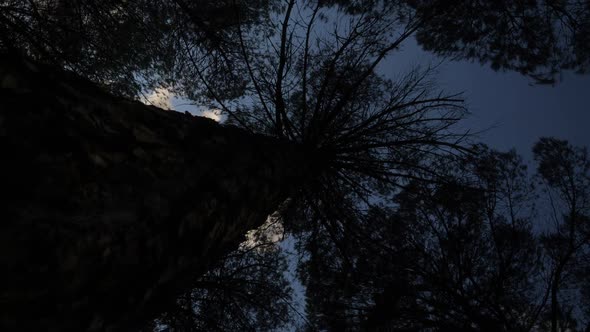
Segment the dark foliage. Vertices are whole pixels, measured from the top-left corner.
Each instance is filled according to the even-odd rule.
[[[481,146],[475,148],[476,155],[465,158],[446,158],[437,166],[445,171],[445,182],[435,183],[414,182],[396,196],[392,204],[372,208],[334,236],[328,220],[312,228],[301,237],[301,246],[309,255],[299,269],[308,291],[307,308],[314,326],[321,330],[444,331],[538,331],[552,327],[582,332],[589,320],[578,307],[587,296],[587,278],[583,271],[588,268],[588,234],[580,230],[572,248],[568,241],[568,217],[543,232],[534,229],[542,226],[547,214],[538,215],[534,207],[536,194],[520,158],[514,152],[500,153]],[[563,156],[560,167],[551,167],[552,175],[560,182],[568,179],[565,160],[569,160],[570,165],[587,165],[583,150],[554,139],[542,139],[534,149],[545,157],[539,162],[542,170],[550,157]],[[576,181],[580,190],[587,191],[588,169],[577,167]],[[580,224],[587,226],[587,199],[581,199],[585,205],[579,206]],[[548,246],[548,238],[554,238],[553,247]]]
[[[172,331],[273,331],[290,325],[294,314],[291,307],[291,289],[285,277],[286,262],[283,254],[275,243],[253,241],[223,258],[216,266],[196,282],[193,289],[179,298],[176,306],[160,316],[153,324],[153,329],[157,331],[164,329]]]
[[[245,27],[260,20],[260,15],[267,15],[269,4],[267,0],[242,2],[238,1],[196,1],[174,0],[158,1],[136,0],[55,0],[51,1],[31,0],[7,0],[0,3],[0,49],[23,53],[37,60],[73,70],[78,74],[108,87],[111,92],[132,97],[137,96],[147,89],[162,86],[176,89],[179,82],[191,84],[194,90],[197,79],[187,68],[189,61],[186,57],[186,43],[197,45],[214,55],[212,65],[220,67],[220,71],[229,72],[226,67],[231,65],[231,49],[235,47],[233,32],[239,17],[233,13],[240,12],[240,23]],[[227,77],[228,84],[236,78]]]
[[[588,71],[590,64],[590,49],[588,40],[590,24],[590,4],[586,1],[574,0],[560,1],[528,0],[486,1],[459,1],[449,0],[431,1],[413,0],[408,2],[423,19],[423,24],[417,33],[418,42],[426,49],[440,55],[461,59],[475,60],[489,65],[496,70],[514,70],[531,77],[539,83],[553,83],[562,69],[570,69],[582,73]]]
[[[466,147],[465,134],[453,128],[466,114],[461,95],[439,91],[432,82],[433,68],[412,68],[394,80],[379,74],[379,66],[414,36],[425,49],[450,58],[477,60],[497,70],[513,70],[549,84],[562,69],[587,72],[590,59],[590,3],[582,1],[368,1],[346,0],[305,1],[67,0],[5,0],[0,5],[0,49],[72,70],[120,95],[136,98],[149,89],[164,87],[199,104],[217,108],[228,114],[228,123],[301,146],[314,165],[308,177],[297,186],[282,212],[284,227],[299,237],[301,254],[305,259],[299,270],[307,290],[308,329],[342,330],[525,331],[571,327],[580,319],[570,289],[588,302],[588,201],[588,164],[586,151],[555,139],[542,139],[535,147],[539,177],[552,204],[551,226],[541,231],[535,230],[533,208],[534,194],[521,159],[513,152],[501,153],[482,146]],[[162,315],[152,328],[164,326],[173,331],[214,330],[272,330],[290,318],[289,289],[283,277],[284,259],[277,250],[240,249],[222,260],[177,301],[177,308]]]

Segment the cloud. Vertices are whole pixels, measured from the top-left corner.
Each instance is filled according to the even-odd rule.
[[[167,89],[162,87],[158,87],[151,92],[148,96],[144,98],[143,102],[157,107],[170,110],[173,109],[171,101],[173,94]]]
[[[202,107],[198,107],[190,103],[190,101],[176,95],[168,89],[163,87],[158,87],[148,94],[141,98],[141,101],[146,104],[151,105],[168,110],[175,110],[181,112],[188,112],[194,115],[210,118],[218,122],[223,122],[226,117],[219,108],[205,109]],[[185,106],[189,105],[189,107]]]
[[[221,111],[222,110],[216,109],[210,109],[212,110],[207,110],[203,111],[200,115],[214,120],[218,122],[220,122],[222,118]]]

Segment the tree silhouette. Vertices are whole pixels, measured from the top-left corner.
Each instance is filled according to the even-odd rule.
[[[272,238],[275,234],[266,235],[258,230],[260,236],[252,238],[235,251],[228,254],[194,284],[194,288],[179,298],[175,307],[161,315],[154,323],[155,330],[159,330],[164,326],[176,331],[269,331],[288,326],[293,319],[290,298],[291,289],[285,277],[286,258]]]
[[[541,331],[549,329],[583,331],[588,318],[579,306],[584,303],[587,290],[588,251],[585,213],[588,172],[585,150],[553,138],[543,138],[535,146],[539,172],[552,193],[553,201],[549,210],[536,209],[537,193],[520,157],[513,152],[501,153],[482,146],[473,147],[474,154],[459,158],[448,156],[441,159],[438,167],[443,175],[438,182],[414,181],[398,194],[392,202],[373,207],[361,216],[353,217],[334,237],[327,221],[301,234],[300,245],[308,258],[299,268],[307,289],[307,309],[314,327],[321,330],[437,331]],[[575,240],[571,241],[571,206],[566,203],[575,191],[578,221],[575,225]],[[554,224],[546,224],[546,218],[556,218]]]
[[[169,114],[112,97],[80,78],[30,61],[5,57],[2,84],[5,89],[3,131],[9,138],[7,148],[11,155],[10,162],[3,164],[3,189],[13,197],[3,203],[10,220],[5,231],[5,252],[15,253],[6,257],[5,285],[11,285],[4,297],[11,306],[2,324],[8,329],[17,329],[16,323],[32,329],[41,325],[54,329],[99,329],[132,327],[169,304],[174,296],[194,282],[195,275],[205,272],[222,255],[236,245],[246,230],[262,223],[264,214],[301,188],[325,187],[337,179],[328,173],[341,166],[327,166],[339,155],[362,155],[362,149],[397,149],[400,156],[404,147],[416,152],[421,147],[454,146],[455,142],[446,142],[448,126],[459,119],[448,115],[463,111],[457,100],[440,97],[428,98],[421,76],[412,75],[398,86],[391,83],[382,83],[396,90],[373,109],[366,109],[355,127],[341,120],[339,125],[356,133],[349,138],[363,138],[362,145],[349,144],[350,150],[329,151],[324,129],[319,130],[306,141],[285,142],[250,134],[235,128],[220,129],[207,121],[180,114]],[[383,82],[366,69],[348,94],[362,89],[370,92],[365,81],[377,87]],[[338,192],[332,196],[324,189],[318,193],[323,200],[313,200],[315,208],[332,201],[341,202]],[[369,176],[384,183],[404,174],[378,172]],[[416,129],[416,133],[396,134],[393,129],[403,126]],[[336,93],[327,77],[323,83],[325,91]],[[385,155],[372,162],[377,165],[387,162]],[[345,108],[355,99],[348,96],[341,106]],[[443,113],[434,118],[425,116],[430,111]],[[262,164],[254,169],[247,165],[254,160]],[[369,141],[369,134],[376,133],[379,140]],[[415,166],[410,162],[401,169],[410,170]],[[334,126],[326,118],[321,125]],[[316,114],[325,119],[325,110]],[[44,238],[45,229],[53,230]]]
[[[195,89],[202,93],[203,87],[194,83],[200,80],[199,74],[187,69],[193,65],[187,56],[193,48],[206,49],[207,64],[198,68],[204,76],[226,86],[224,93],[236,96],[243,92],[243,73],[249,71],[236,63],[242,53],[239,49],[241,31],[253,31],[260,36],[267,35],[280,21],[281,11],[288,7],[311,14],[317,6],[321,17],[331,16],[321,14],[322,10],[328,8],[327,13],[334,13],[334,7],[342,14],[357,15],[379,12],[400,18],[410,18],[417,23],[416,36],[420,44],[427,50],[446,57],[474,60],[490,64],[493,69],[514,70],[531,77],[539,83],[554,83],[556,74],[565,69],[587,72],[589,59],[588,38],[590,26],[590,6],[583,0],[553,1],[503,1],[491,3],[478,1],[465,5],[457,1],[416,1],[412,0],[386,1],[358,1],[346,0],[314,1],[296,1],[292,7],[275,0],[239,1],[232,0],[191,2],[183,0],[167,0],[156,3],[142,0],[124,1],[65,0],[55,1],[22,1],[6,0],[0,9],[0,28],[3,32],[0,45],[4,49],[16,49],[36,58],[73,69],[94,81],[110,86],[112,92],[133,96],[153,87],[165,86],[185,96],[194,97]]]
[[[540,285],[525,276],[539,267],[529,220],[516,211],[529,197],[517,156],[462,146],[465,135],[452,128],[466,113],[460,95],[439,92],[430,80],[431,69],[413,69],[395,80],[379,75],[379,67],[413,35],[439,52],[461,53],[466,50],[439,40],[446,19],[467,20],[470,13],[455,13],[444,2],[376,1],[258,1],[259,6],[239,1],[110,1],[70,0],[56,1],[5,1],[0,9],[1,49],[11,55],[2,57],[3,112],[0,127],[10,159],[2,165],[2,190],[12,198],[1,203],[9,221],[2,225],[5,268],[2,299],[11,306],[1,318],[5,328],[89,329],[93,330],[134,328],[174,304],[180,311],[169,310],[161,321],[176,329],[234,329],[278,323],[277,315],[269,315],[268,305],[287,294],[275,268],[283,264],[273,253],[229,259],[248,229],[261,225],[267,215],[280,208],[287,230],[298,233],[310,258],[301,271],[308,288],[311,323],[327,329],[366,328],[465,330],[530,330],[536,326],[551,293],[553,330],[564,307],[556,299],[571,254],[555,256],[550,285],[539,302],[531,293]],[[224,127],[192,116],[162,111],[108,95],[87,79],[127,96],[137,97],[145,88],[163,86],[229,115]],[[545,39],[528,54],[520,42],[532,38],[527,29],[499,48],[496,35],[484,49],[500,55],[478,54],[480,59],[533,76],[545,68],[556,68]],[[564,223],[579,237],[582,231],[578,202]],[[576,57],[575,64],[584,67],[584,42],[577,41]],[[505,9],[481,7],[483,22]],[[257,296],[249,296],[253,285],[274,276]],[[232,279],[248,263],[263,269]],[[572,251],[559,242],[557,246],[546,245],[547,253]],[[529,6],[519,2],[507,11],[529,11]],[[379,208],[375,202],[394,202],[394,207]],[[550,156],[556,149],[540,149],[541,156]],[[72,69],[83,79],[54,67]],[[432,40],[425,40],[424,31],[433,31]],[[510,34],[504,23],[498,35]],[[451,42],[465,36],[450,34]]]
[[[349,13],[359,13],[387,4],[410,10],[421,23],[416,32],[416,39],[424,49],[444,57],[478,61],[483,64],[488,64],[495,70],[510,70],[529,76],[539,84],[554,84],[559,73],[564,70],[573,70],[579,73],[587,73],[590,62],[590,51],[588,39],[590,24],[590,7],[586,1],[575,0],[559,1],[528,1],[524,0],[487,2],[483,1],[472,1],[467,4],[461,1],[449,0],[438,0],[432,1],[416,0],[382,1],[330,0],[319,2],[324,6],[339,6]]]
[[[268,0],[242,2],[230,1],[202,1],[192,2],[181,0],[150,1],[138,0],[124,1],[120,0],[98,1],[93,0],[23,1],[4,0],[0,9],[0,47],[4,50],[10,50],[25,54],[37,60],[73,70],[78,74],[105,86],[113,93],[130,97],[137,96],[146,90],[163,86],[174,90],[176,81],[192,81],[194,87],[195,77],[186,77],[187,60],[184,56],[182,39],[188,39],[214,54],[220,70],[231,65],[232,34],[232,30],[236,23],[235,8],[240,11],[242,29],[257,22],[261,15],[266,15],[270,4]],[[227,77],[227,84],[236,81],[238,77]]]
[[[586,148],[573,147],[566,141],[550,138],[542,138],[534,147],[533,151],[538,164],[538,172],[548,193],[548,198],[551,206],[550,221],[551,227],[543,239],[551,264],[551,331],[557,331],[568,327],[571,323],[571,317],[568,323],[566,305],[560,303],[559,297],[568,283],[575,282],[575,270],[583,266],[583,262],[587,257],[590,244],[590,235],[588,227],[590,208],[590,162],[588,158]]]
[[[568,69],[583,73],[588,71],[590,63],[588,36],[590,25],[590,6],[587,2],[575,0],[561,1],[473,1],[468,4],[458,1],[406,1],[425,19],[416,36],[418,41],[425,49],[440,55],[460,59],[475,60],[489,65],[496,70],[513,70],[532,78],[541,84],[554,84],[557,75],[563,70]]]
[[[423,182],[415,182],[397,196],[394,206],[389,208],[372,208],[351,234],[343,235],[341,243],[335,243],[330,236],[311,233],[304,242],[310,258],[302,268],[308,290],[309,306],[318,327],[330,330],[416,330],[433,329],[439,331],[454,330],[527,331],[534,327],[545,303],[538,301],[536,290],[540,279],[530,278],[539,271],[541,262],[536,239],[531,230],[529,217],[525,210],[533,197],[520,159],[513,153],[500,153],[479,147],[476,156],[454,161],[448,157],[438,166],[445,169],[445,182],[428,184]],[[327,289],[326,284],[336,286]]]
[[[75,76],[22,59],[2,58],[0,71],[2,76],[1,123],[2,146],[7,160],[1,164],[2,193],[6,197],[0,204],[5,219],[2,225],[2,314],[0,324],[4,330],[123,330],[136,328],[174,302],[176,296],[189,290],[195,281],[231,250],[237,248],[247,231],[260,225],[313,171],[305,152],[294,144],[247,132],[235,127],[223,127],[211,120],[159,109],[112,96],[90,83]]]

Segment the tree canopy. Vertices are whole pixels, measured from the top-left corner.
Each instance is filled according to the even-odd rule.
[[[443,160],[439,166],[445,170],[447,182],[429,184],[417,181],[395,196],[393,203],[374,207],[363,216],[360,227],[364,232],[350,232],[347,237],[336,239],[329,236],[329,226],[318,226],[301,237],[301,245],[310,253],[301,270],[307,289],[308,309],[317,328],[328,330],[361,330],[430,331],[543,331],[547,329],[582,331],[587,328],[588,318],[580,304],[587,302],[587,281],[585,274],[590,243],[586,232],[581,229],[572,231],[570,208],[560,209],[557,202],[552,201],[550,210],[539,209],[535,204],[539,199],[546,204],[551,196],[538,197],[534,179],[526,170],[521,158],[513,152],[501,153],[484,146],[477,146],[477,155],[464,158]],[[551,172],[557,182],[548,185],[547,190],[560,190],[559,183],[570,183],[568,174],[572,175],[573,184],[587,181],[589,170],[568,173],[567,167],[589,164],[584,149],[573,147],[566,142],[544,137],[535,147],[539,162],[539,176],[543,182],[548,180],[543,170],[546,162],[556,162]],[[580,225],[586,225],[589,206],[586,202],[576,209]],[[557,218],[547,225],[545,219]],[[577,188],[587,191],[587,184]],[[567,196],[560,195],[558,199],[567,200]]]
[[[394,57],[408,39],[415,38],[424,49],[449,59],[476,60],[497,70],[514,70],[540,83],[553,83],[561,70],[587,72],[590,61],[590,4],[586,1],[499,1],[335,0],[315,1],[293,0],[220,1],[74,0],[0,1],[0,49],[74,72],[118,95],[134,98],[156,88],[165,88],[199,106],[221,109],[230,125],[300,146],[313,165],[314,173],[299,184],[279,210],[284,230],[296,239],[301,260],[298,271],[306,290],[306,317],[301,329],[320,330],[532,331],[588,328],[588,318],[575,304],[590,302],[587,276],[589,247],[589,163],[585,149],[554,138],[543,138],[533,147],[538,169],[533,182],[521,158],[514,152],[501,152],[469,142],[470,136],[454,126],[468,114],[462,95],[441,90],[434,83],[434,68],[410,68],[396,78],[383,76],[380,69],[386,59]],[[284,278],[285,259],[276,249],[252,250],[243,247],[219,260],[213,269],[193,283],[195,287],[178,299],[177,306],[147,327],[157,330],[164,324],[172,330],[271,330],[300,314],[285,301],[291,291]],[[550,211],[538,211],[536,194],[549,200]]]

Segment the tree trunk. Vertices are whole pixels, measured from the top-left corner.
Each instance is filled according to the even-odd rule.
[[[558,298],[558,294],[562,275],[564,268],[566,264],[569,259],[569,254],[557,263],[559,264],[555,270],[551,284],[551,332],[559,332],[558,324],[561,319],[561,314],[559,306]]]
[[[559,309],[557,296],[558,290],[558,283],[554,282],[551,287],[551,332],[557,332],[558,330],[558,311]]]
[[[0,330],[66,331],[132,330],[151,318],[184,291],[222,255],[237,246],[247,231],[258,226],[311,172],[311,157],[298,146],[216,123],[211,120],[160,109],[111,96],[96,86],[73,75],[9,56],[1,56],[0,61],[0,145],[3,159],[0,163],[1,218],[0,225]]]

